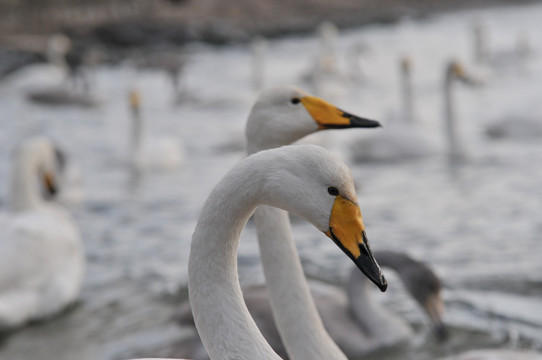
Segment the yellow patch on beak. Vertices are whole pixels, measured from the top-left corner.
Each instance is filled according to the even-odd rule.
[[[141,102],[141,98],[139,92],[136,90],[132,90],[129,94],[129,98],[130,104],[132,108],[137,109],[140,107]]]
[[[332,210],[329,224],[330,230],[324,233],[333,240],[340,243],[336,245],[341,246],[349,252],[356,259],[361,256],[360,244],[364,244],[363,234],[365,228],[359,206],[353,202],[339,195],[338,195],[335,200]]]
[[[324,100],[314,96],[306,96],[300,99],[303,105],[317,124],[320,130],[330,127],[346,127],[350,125],[350,118],[342,116],[345,113],[333,105]]]
[[[465,77],[466,75],[466,73],[464,69],[459,62],[454,62],[452,66],[453,66],[453,71],[456,76],[461,77]]]
[[[52,195],[54,195],[57,191],[56,183],[55,183],[53,175],[49,172],[45,172],[43,175],[43,179],[46,190]]]

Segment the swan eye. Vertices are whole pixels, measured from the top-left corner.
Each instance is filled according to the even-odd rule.
[[[301,100],[298,98],[292,98],[291,101],[292,104],[296,104],[300,103]]]
[[[339,192],[337,188],[333,187],[328,187],[328,193],[333,196],[335,196],[339,195]]]

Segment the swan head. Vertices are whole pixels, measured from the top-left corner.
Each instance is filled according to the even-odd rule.
[[[411,58],[407,55],[403,55],[400,60],[400,67],[402,72],[405,73],[410,73],[412,67],[412,63]]]
[[[128,97],[129,103],[132,110],[136,111],[139,110],[139,109],[141,105],[141,96],[138,90],[137,89],[133,89],[129,91]]]
[[[482,85],[482,81],[474,76],[467,72],[464,67],[459,61],[455,60],[451,60],[448,64],[446,72],[446,77],[449,81],[453,80],[457,80],[467,85],[474,86],[478,86]]]
[[[51,140],[44,137],[36,137],[24,141],[16,148],[14,152],[12,188],[11,192],[12,200],[12,205],[15,210],[23,210],[35,203],[37,195],[41,193],[50,197],[55,195],[58,191],[57,173],[59,169],[60,158]]]
[[[266,164],[266,171],[270,171],[264,182],[264,203],[284,209],[308,220],[319,230],[325,233],[344,253],[348,255],[365,275],[383,291],[387,289],[387,283],[371,251],[356,194],[352,175],[349,169],[340,159],[319,146],[311,145],[296,145],[279,148],[281,157]],[[259,152],[259,156],[266,156],[275,152],[274,150]]]
[[[288,85],[269,88],[261,92],[250,112],[245,131],[249,154],[261,150],[268,149],[290,144],[311,133],[326,129],[338,129],[356,127],[372,128],[381,126],[379,122],[359,117],[348,113],[338,108],[334,105],[322,99],[312,95],[295,86]]]

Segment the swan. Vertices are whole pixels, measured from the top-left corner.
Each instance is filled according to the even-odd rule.
[[[537,118],[521,116],[512,116],[493,121],[485,127],[485,133],[488,138],[498,140],[504,139],[516,141],[529,140],[536,140],[542,138],[542,117]]]
[[[438,147],[434,140],[428,136],[428,135],[416,120],[414,109],[414,103],[415,103],[411,72],[412,72],[412,63],[409,57],[403,56],[400,60],[400,95],[402,106],[402,111],[390,120],[385,130],[374,134],[370,137],[357,140],[351,143],[352,152],[351,150],[352,159],[356,162],[390,162],[401,161],[426,157],[438,153]]]
[[[139,92],[135,89],[130,91],[129,96],[130,107],[132,116],[130,159],[132,167],[139,171],[147,169],[160,170],[174,170],[180,167],[184,160],[184,152],[182,148],[180,139],[169,136],[152,136],[154,137],[145,136],[144,122],[141,113],[141,98]]]
[[[349,80],[347,76],[340,70],[336,53],[336,43],[339,32],[337,26],[333,23],[328,21],[324,21],[317,27],[317,35],[319,39],[319,49],[310,67],[306,73],[302,75],[302,80],[309,83],[315,94],[328,98],[335,99],[343,96],[345,92],[345,85]]]
[[[0,226],[2,233],[0,244],[0,329],[7,329],[25,324],[30,321],[47,318],[57,313],[76,300],[79,293],[85,266],[84,251],[77,226],[66,211],[54,203],[45,201],[39,191],[42,186],[52,193],[56,192],[55,175],[56,171],[55,152],[51,141],[45,138],[33,138],[25,141],[15,150],[11,174],[10,205],[12,210],[0,215]]]
[[[496,349],[481,349],[477,350],[474,350],[444,358],[443,360],[542,360],[542,354],[533,351],[525,350],[518,350]]]
[[[500,70],[505,67],[515,67],[521,70],[524,65],[526,60],[532,55],[532,49],[528,37],[523,33],[518,33],[516,37],[514,46],[510,48],[498,50],[491,50],[488,33],[485,25],[480,21],[473,22],[472,31],[474,59],[478,64],[485,65]]]
[[[369,280],[354,267],[351,272],[345,291],[332,285],[317,281],[310,281],[311,291],[326,329],[348,358],[357,358],[380,347],[392,345],[410,338],[413,332],[410,326],[400,318],[390,313],[377,301],[370,297]],[[397,272],[406,288],[427,314],[434,325],[435,332],[440,340],[446,336],[446,331],[442,321],[442,314],[444,307],[441,296],[441,284],[437,276],[425,265],[402,253],[390,251],[375,251],[374,254],[381,266],[391,268]],[[267,340],[278,354],[285,356],[286,352],[271,314],[269,300],[265,286],[260,285],[250,287],[243,290],[244,299],[251,314]],[[207,358],[200,340],[196,338],[185,342],[184,346],[191,348],[196,360]],[[193,319],[189,304],[182,308],[180,320],[182,325],[193,326]]]
[[[459,162],[464,161],[467,157],[463,146],[460,140],[457,127],[457,120],[455,116],[455,109],[453,95],[453,86],[457,81],[470,86],[480,86],[480,81],[467,73],[461,63],[456,60],[450,60],[446,67],[443,96],[444,96],[444,127],[449,157],[452,162]]]
[[[189,296],[196,326],[204,344],[212,359],[280,359],[262,336],[244,303],[238,279],[236,255],[240,232],[257,205],[265,204],[281,208],[305,218],[334,241],[383,292],[387,284],[370,250],[355,193],[352,175],[346,166],[337,158],[318,146],[310,145],[297,145],[262,151],[248,157],[228,173],[212,192],[203,207],[193,235],[188,267],[189,281]],[[306,352],[318,344],[305,343]],[[295,322],[298,314],[289,314],[291,322]]]

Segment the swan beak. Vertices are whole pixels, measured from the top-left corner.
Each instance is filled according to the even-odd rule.
[[[46,171],[43,175],[43,179],[45,187],[45,188],[50,195],[53,196],[57,193],[58,190],[55,182],[52,173]]]
[[[358,117],[343,111],[322,99],[312,96],[307,96],[300,98],[301,102],[314,120],[318,125],[319,130],[330,129],[337,129],[357,127],[370,128],[380,127],[382,125],[377,121]]]
[[[335,242],[354,262],[363,273],[383,292],[387,289],[387,282],[381,271],[379,266],[373,256],[366,235],[360,209],[357,204],[337,194],[332,210],[329,225],[329,230],[324,233]]]
[[[431,320],[434,326],[434,332],[436,336],[439,341],[443,341],[447,339],[448,335],[448,331],[442,319],[442,315],[444,311],[444,304],[440,295],[440,293],[434,293],[427,297],[425,304],[425,309]]]

